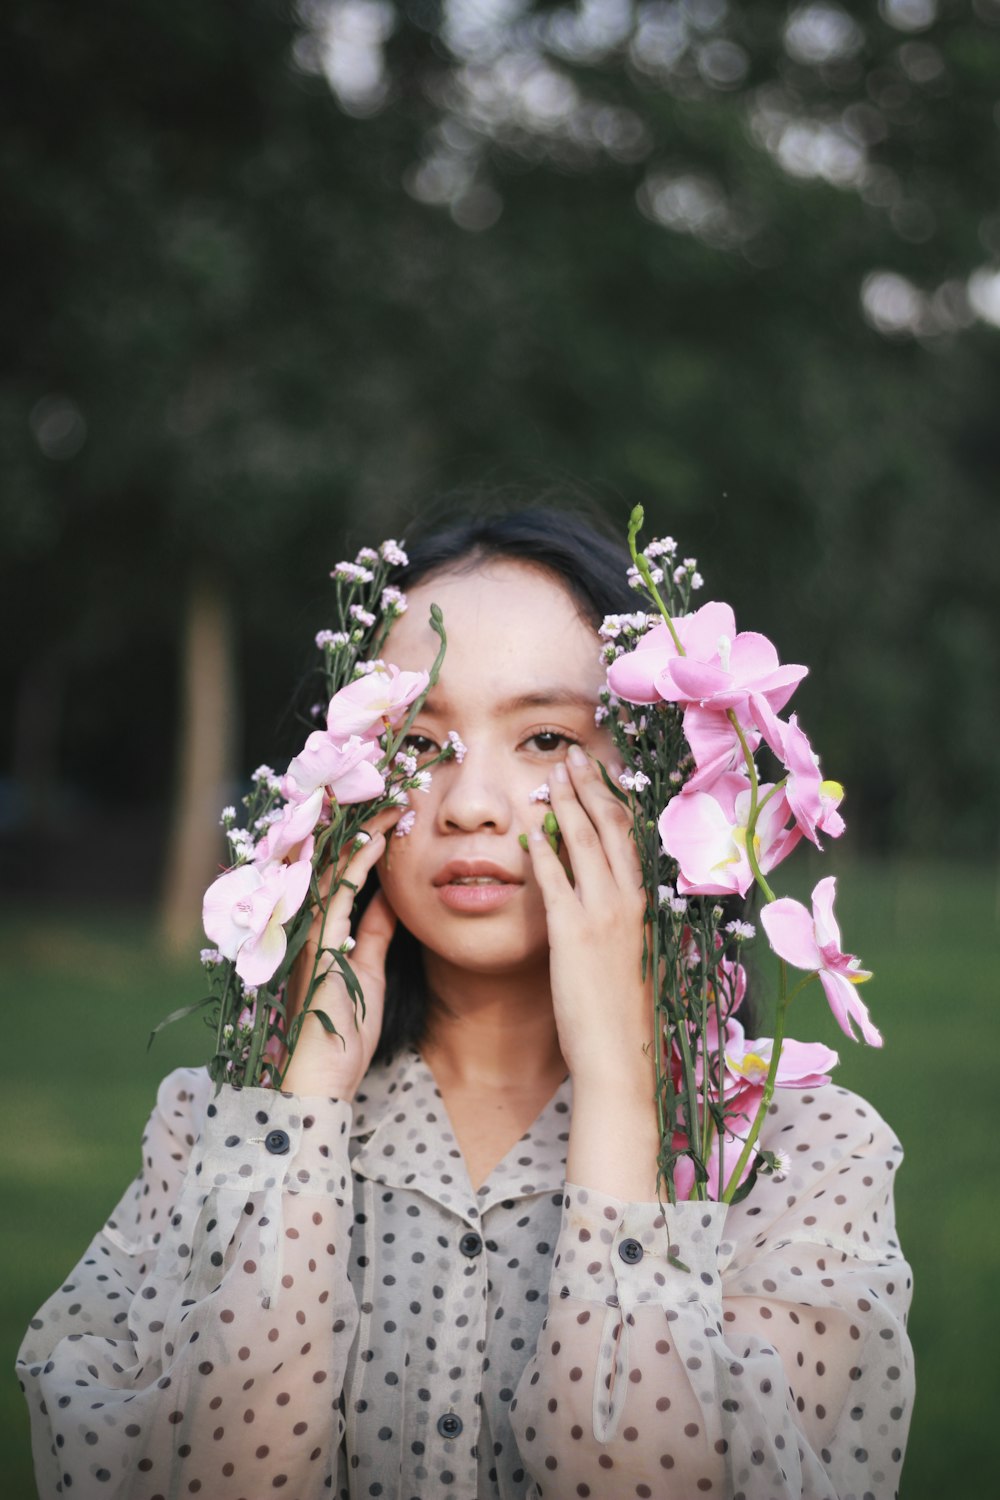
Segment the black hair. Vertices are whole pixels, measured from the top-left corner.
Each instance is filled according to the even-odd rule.
[[[496,498],[465,506],[462,514],[434,521],[404,539],[409,562],[393,578],[393,583],[405,590],[439,573],[470,571],[493,559],[517,560],[544,570],[564,586],[584,617],[596,630],[607,614],[633,611],[637,601],[625,578],[631,559],[622,539],[624,522],[618,531],[587,501],[549,502],[498,511]],[[427,1033],[430,1005],[420,944],[400,922],[387,954],[385,1009],[380,1039],[372,1061],[388,1061],[405,1047],[418,1047]],[[358,897],[357,910],[360,915],[377,888],[375,872]]]

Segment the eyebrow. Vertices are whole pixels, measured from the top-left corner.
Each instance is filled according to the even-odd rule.
[[[519,712],[530,708],[559,706],[576,707],[591,712],[598,703],[597,693],[592,695],[569,688],[553,686],[515,695],[503,700],[496,705],[496,712],[501,715]],[[452,706],[444,697],[435,692],[430,695],[425,703],[425,711],[444,717],[454,712]]]

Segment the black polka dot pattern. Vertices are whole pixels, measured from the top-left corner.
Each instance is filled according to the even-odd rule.
[[[77,1267],[31,1322],[17,1365],[31,1408],[39,1496],[236,1500],[391,1497],[395,1500],[574,1500],[577,1496],[737,1500],[887,1500],[896,1494],[912,1399],[912,1368],[904,1324],[911,1282],[893,1235],[891,1184],[900,1148],[873,1109],[839,1088],[781,1094],[766,1123],[762,1142],[793,1159],[785,1181],[763,1180],[739,1206],[631,1204],[564,1181],[572,1092],[569,1079],[475,1193],[431,1073],[415,1051],[370,1072],[353,1104],[226,1088],[216,1097],[203,1070],[179,1070],[163,1082],[143,1145],[143,1171]],[[287,1153],[267,1149],[275,1131],[288,1135]]]

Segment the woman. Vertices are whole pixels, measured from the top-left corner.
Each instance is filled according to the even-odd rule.
[[[450,529],[410,555],[408,612],[393,626],[387,656],[405,670],[428,666],[436,643],[425,622],[431,601],[442,606],[450,642],[441,678],[413,727],[412,749],[426,753],[456,730],[467,753],[437,768],[408,838],[388,837],[396,814],[383,814],[347,872],[355,885],[374,872],[352,960],[365,988],[366,1014],[359,1026],[338,980],[325,981],[323,1001],[343,1040],[307,1020],[280,1093],[212,1088],[204,1070],[181,1070],[163,1082],[144,1142],[144,1170],[77,1268],[32,1322],[19,1367],[31,1402],[40,1493],[139,1497],[390,1496],[405,1500],[547,1497],[888,1497],[896,1493],[913,1389],[904,1322],[911,1283],[893,1235],[891,1183],[900,1147],[873,1109],[840,1088],[781,1093],[760,1142],[793,1158],[787,1179],[762,1178],[739,1206],[657,1203],[651,1004],[641,976],[643,897],[629,826],[593,764],[610,757],[610,741],[593,716],[602,679],[595,629],[604,613],[625,608],[620,551],[586,521],[531,512]],[[542,836],[535,792],[547,782],[573,879]],[[325,941],[350,934],[350,889],[334,897]]]

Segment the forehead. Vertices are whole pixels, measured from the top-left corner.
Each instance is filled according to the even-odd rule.
[[[489,560],[470,571],[439,573],[407,590],[408,612],[394,624],[384,652],[384,657],[407,671],[431,666],[438,642],[427,621],[432,602],[441,607],[448,644],[440,681],[440,692],[452,700],[456,694],[501,697],[559,686],[584,692],[595,701],[606,674],[599,660],[600,642],[594,627],[581,616],[575,600],[560,581],[542,569],[511,560]]]

